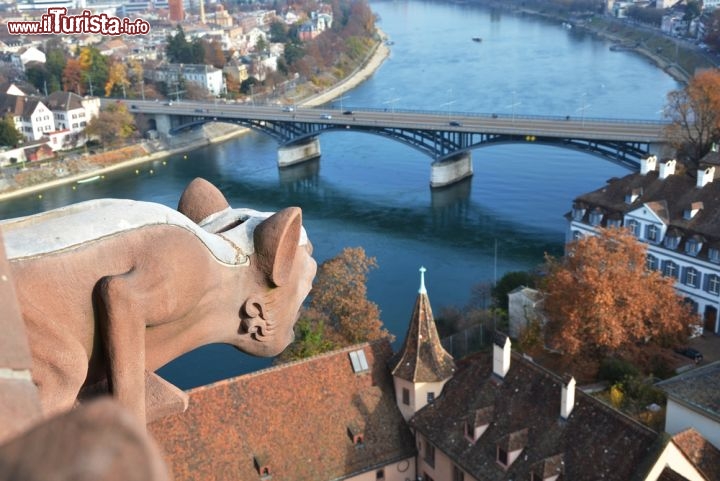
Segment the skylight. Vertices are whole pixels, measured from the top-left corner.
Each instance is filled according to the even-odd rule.
[[[368,363],[363,350],[357,350],[349,353],[354,372],[357,373],[365,372],[369,370]]]

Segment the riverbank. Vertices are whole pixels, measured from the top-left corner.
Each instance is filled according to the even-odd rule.
[[[230,124],[218,123],[208,123],[196,131],[171,138],[169,142],[151,141],[144,141],[136,145],[98,154],[86,155],[79,159],[55,161],[18,171],[16,175],[31,185],[12,184],[6,179],[0,179],[0,201],[32,194],[42,195],[44,190],[96,177],[100,178],[104,175],[119,170],[131,168],[150,162],[193,150],[206,145],[228,141],[248,133],[249,129]],[[341,96],[346,92],[356,87],[373,75],[391,53],[383,39],[385,35],[378,31],[380,39],[364,63],[347,77],[337,84],[300,102],[299,105],[310,107],[321,105]],[[58,178],[58,173],[66,174]]]

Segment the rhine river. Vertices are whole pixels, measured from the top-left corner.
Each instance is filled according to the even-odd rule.
[[[41,200],[36,196],[0,203],[0,218],[24,215],[91,198],[116,197],[153,201],[175,207],[185,185],[199,175],[219,186],[233,205],[272,211],[294,204],[303,207],[305,225],[320,263],[348,246],[362,246],[380,265],[369,277],[369,297],[380,306],[383,324],[397,337],[396,348],[401,345],[419,285],[419,266],[427,267],[426,284],[436,315],[443,306],[466,304],[473,284],[498,278],[507,271],[531,269],[541,263],[545,252],[561,254],[566,223],[564,216],[576,195],[601,187],[610,177],[625,175],[628,171],[605,160],[579,152],[527,143],[499,145],[473,150],[474,177],[459,186],[435,192],[429,189],[430,159],[405,145],[376,136],[339,132],[321,136],[322,158],[317,162],[278,172],[276,144],[271,138],[256,134],[144,166],[109,175],[102,181],[44,192]],[[392,41],[392,54],[372,78],[342,98],[343,109],[368,107],[435,110],[452,117],[452,112],[551,115],[659,120],[667,92],[679,87],[674,80],[643,58],[629,53],[609,51],[609,44],[547,20],[464,5],[400,0],[370,3],[380,19],[380,26]],[[161,370],[161,374],[184,389],[270,365],[270,360],[251,358],[226,346],[210,346],[184,356]]]

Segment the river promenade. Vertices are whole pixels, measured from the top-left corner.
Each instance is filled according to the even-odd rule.
[[[181,153],[188,152],[205,145],[223,142],[244,135],[249,129],[228,124],[216,124],[210,123],[203,130],[203,135],[178,136],[169,143],[154,141],[143,142],[134,146],[121,148],[113,152],[120,153],[119,157],[123,157],[121,153],[124,150],[132,152],[132,157],[114,162],[93,162],[93,155],[88,160],[81,172],[18,188],[11,188],[4,191],[0,190],[0,201],[7,199],[33,194],[41,195],[42,191],[55,187],[94,178],[117,170],[126,169]],[[389,55],[390,51],[384,40],[384,34],[378,30],[380,40],[366,61],[350,75],[335,85],[300,102],[299,105],[311,107],[321,105],[341,96],[346,92],[356,87],[373,75]],[[95,155],[99,157],[112,158],[113,151]]]

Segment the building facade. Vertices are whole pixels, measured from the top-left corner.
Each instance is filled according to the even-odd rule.
[[[647,268],[661,271],[664,275],[674,278],[676,291],[689,303],[700,318],[701,327],[707,332],[719,333],[718,312],[720,305],[720,215],[720,181],[715,181],[718,162],[718,152],[713,152],[705,157],[697,170],[687,169],[672,159],[659,162],[654,155],[642,160],[640,172],[617,179],[610,179],[604,188],[576,197],[572,210],[567,216],[569,224],[566,240],[571,241],[585,235],[594,235],[603,227],[626,227],[641,241],[647,244]]]

